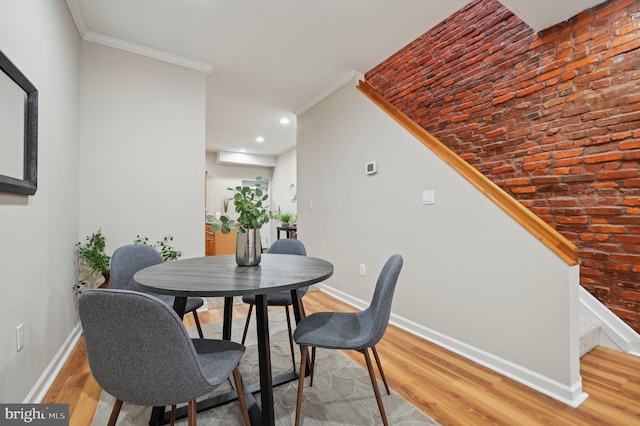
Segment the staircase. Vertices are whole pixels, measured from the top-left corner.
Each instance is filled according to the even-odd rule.
[[[579,320],[579,353],[581,357],[593,349],[599,344],[600,324],[598,320],[581,314]]]

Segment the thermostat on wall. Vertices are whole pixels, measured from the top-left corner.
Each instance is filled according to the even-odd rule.
[[[371,162],[368,162],[366,165],[366,173],[370,175],[373,174],[377,173],[377,162],[375,161]]]

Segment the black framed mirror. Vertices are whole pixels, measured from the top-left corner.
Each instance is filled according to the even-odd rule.
[[[0,193],[8,193],[26,195],[34,195],[37,189],[37,166],[38,92],[36,88],[0,50],[0,116]]]

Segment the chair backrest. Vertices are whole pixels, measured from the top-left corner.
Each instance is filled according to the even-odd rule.
[[[306,256],[306,250],[304,244],[299,240],[286,238],[288,239],[281,239],[277,240],[270,246],[269,251],[270,254],[286,254],[299,255]]]
[[[270,254],[284,254],[299,255],[306,256],[306,250],[304,244],[300,240],[287,238],[285,239],[278,239],[270,246],[269,251]],[[298,289],[300,297],[303,297],[307,292],[310,286],[305,286]],[[289,294],[289,291],[286,291],[285,294]],[[267,300],[270,298],[267,296]]]
[[[134,274],[146,267],[162,263],[164,261],[160,253],[152,246],[141,244],[133,244],[120,247],[112,254],[110,269],[110,280],[109,287],[115,289],[136,290],[133,278]]]
[[[212,387],[206,379],[190,337],[178,316],[170,307],[153,296],[143,293],[125,290],[101,289],[83,292],[79,299],[79,313],[83,329],[89,365],[96,380],[105,391],[121,400],[141,405],[152,406],[170,405],[192,400],[210,391]]]
[[[393,254],[386,262],[379,275],[370,306],[359,314],[362,318],[364,323],[371,327],[369,330],[370,334],[369,347],[377,344],[384,334],[388,325],[393,297],[398,278],[403,265],[403,260],[402,256],[398,254]]]
[[[110,269],[110,279],[109,288],[116,289],[138,291],[143,291],[136,288],[133,277],[137,272],[147,267],[165,262],[161,254],[152,246],[141,244],[133,244],[120,247],[112,254]],[[163,295],[146,292],[153,295],[169,305],[173,306],[174,300],[174,296]]]

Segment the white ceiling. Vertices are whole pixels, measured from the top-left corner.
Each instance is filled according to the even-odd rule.
[[[241,151],[257,154],[277,155],[294,147],[296,142],[295,117],[350,78],[353,71],[366,72],[466,4],[468,0],[107,0],[66,0],[82,38],[207,72],[207,151]],[[502,0],[503,4],[536,30],[544,29],[604,0]],[[281,117],[288,117],[292,123],[285,127],[279,123]],[[255,138],[260,135],[266,140],[257,144]]]

